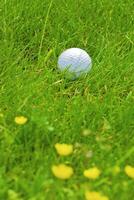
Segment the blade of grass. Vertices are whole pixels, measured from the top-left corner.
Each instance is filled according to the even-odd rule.
[[[42,33],[42,35],[39,48],[38,55],[38,62],[40,60],[41,50],[42,50],[43,42],[45,34],[46,29],[49,16],[53,2],[53,0],[50,1],[52,2],[50,2],[48,10],[46,15],[45,22]]]

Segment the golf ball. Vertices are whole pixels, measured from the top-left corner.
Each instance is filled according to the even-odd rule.
[[[83,50],[79,48],[71,48],[66,50],[62,53],[61,54],[58,59],[58,67],[61,71],[65,71],[64,70],[74,75],[72,76],[75,78],[76,78],[80,76],[82,74],[88,73],[90,70],[92,66],[92,63],[91,58],[86,51]]]

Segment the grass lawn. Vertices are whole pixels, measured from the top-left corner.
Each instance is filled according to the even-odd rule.
[[[133,43],[134,33],[133,29],[134,17],[133,12],[134,8],[132,0],[99,0],[51,0],[2,0],[0,4],[0,22],[1,51],[0,56],[1,63],[0,72],[0,82],[1,86],[0,91],[0,200],[81,200],[85,199],[85,191],[93,191],[101,193],[106,197],[94,198],[89,195],[88,200],[132,200],[134,196],[134,180],[131,176],[134,176],[133,172],[129,176],[125,173],[124,169],[127,165],[134,166],[134,54],[134,48]],[[57,69],[57,60],[60,53],[64,50],[73,47],[78,47],[87,51],[93,59],[93,66],[91,72],[86,76],[73,81],[67,80]],[[51,169],[53,165],[57,165],[62,163],[71,166],[75,173],[67,180],[61,180],[54,176]],[[58,155],[54,146],[57,143],[61,143],[72,144],[74,149],[72,154],[65,157]],[[84,170],[93,167],[97,167],[101,172],[100,176],[94,180],[86,178],[83,174]],[[28,119],[27,123],[20,125],[15,122],[15,116],[23,116]]]

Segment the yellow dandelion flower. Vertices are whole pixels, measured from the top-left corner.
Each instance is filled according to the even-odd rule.
[[[133,167],[129,165],[128,164],[125,168],[125,172],[130,178],[134,179],[134,167]]]
[[[72,154],[73,150],[73,145],[65,144],[56,143],[55,146],[55,148],[58,154],[62,156],[66,156]]]
[[[22,125],[26,123],[28,119],[26,117],[22,116],[18,116],[16,117],[15,118],[15,122],[20,125]]]
[[[64,179],[62,180],[68,179],[72,176],[74,172],[73,173],[73,168],[64,164],[61,164],[57,165],[53,165],[52,167],[52,171],[55,176],[60,179]]]
[[[95,179],[99,177],[101,172],[100,171],[97,167],[92,167],[94,168],[90,168],[86,170],[85,170],[83,174],[84,174],[84,176],[90,179]]]
[[[106,196],[105,196],[98,192],[92,191],[93,192],[87,191],[86,190],[85,195],[86,200],[108,200],[110,199]]]

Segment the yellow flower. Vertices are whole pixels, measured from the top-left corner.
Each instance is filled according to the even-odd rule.
[[[15,118],[15,122],[20,125],[22,125],[26,123],[28,119],[26,117],[22,116],[18,116],[16,117]]]
[[[85,170],[83,174],[84,174],[84,176],[90,179],[94,179],[98,178],[101,172],[100,171],[97,167],[92,167],[94,168],[90,168],[86,170]]]
[[[98,192],[92,191],[93,192],[87,191],[86,190],[85,195],[86,200],[108,200],[110,199],[106,196],[105,196]]]
[[[134,167],[133,167],[129,165],[128,164],[125,168],[125,172],[130,178],[134,179]]]
[[[61,164],[57,165],[53,165],[52,167],[52,171],[55,176],[60,179],[64,179],[62,180],[68,179],[73,175],[73,171],[72,167],[68,166],[64,164]]]
[[[73,151],[73,145],[65,144],[56,143],[55,146],[55,148],[58,154],[64,156],[70,155]]]

